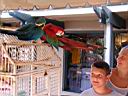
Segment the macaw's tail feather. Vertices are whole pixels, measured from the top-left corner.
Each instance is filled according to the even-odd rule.
[[[82,49],[87,51],[91,50],[93,49],[91,49],[86,46],[87,45],[82,42],[79,42],[71,39],[65,38],[67,37],[61,37],[63,38],[58,38],[59,40],[60,41],[64,43],[66,45],[72,48],[77,48]]]
[[[0,33],[10,35],[17,36],[18,32],[16,31],[5,30],[1,30],[0,28]]]
[[[73,49],[67,45],[63,45],[65,46],[59,46],[65,50],[70,51]]]
[[[21,38],[24,36],[29,35],[28,32],[24,32],[16,31],[4,30],[0,30],[0,33],[9,35],[18,36],[16,37]],[[21,40],[22,40],[23,39],[21,39]]]
[[[59,40],[60,41],[64,43],[72,46],[81,47],[86,47],[86,45],[84,43],[70,39],[69,39],[65,37],[61,37],[63,38],[58,38]]]
[[[73,48],[77,48],[82,49],[86,51],[93,51],[99,48],[102,48],[102,46],[98,45],[85,44],[85,43],[77,41],[70,39],[69,39],[65,37],[61,37],[63,38],[59,38],[58,37],[59,41],[63,42],[65,46],[63,47],[70,48],[68,47]]]
[[[93,47],[91,48],[98,49],[102,48],[106,49],[102,46],[93,44],[87,44],[88,47]]]
[[[24,41],[28,40],[26,41],[30,40],[34,40],[29,38],[28,39],[28,34],[29,36],[28,32],[24,32],[16,31],[4,30],[0,30],[0,33],[14,36],[18,37],[19,40],[26,40]],[[31,34],[30,33],[30,35],[31,35]]]

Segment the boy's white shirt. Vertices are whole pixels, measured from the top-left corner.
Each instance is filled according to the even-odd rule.
[[[97,94],[93,89],[94,88],[89,88],[91,89],[88,89],[84,91],[79,95],[82,96],[123,96],[125,95],[120,95],[122,94],[115,92],[117,91],[112,91],[112,92],[108,94],[102,95]]]

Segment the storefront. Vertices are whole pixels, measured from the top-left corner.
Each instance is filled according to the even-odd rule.
[[[114,50],[113,53],[113,62],[111,66],[115,66],[116,62],[114,60],[118,52],[120,47],[121,47],[125,44],[128,44],[127,41],[128,41],[127,37],[128,27],[128,1],[126,0],[106,0],[102,0],[105,2],[100,2],[100,3],[96,0],[88,0],[88,2],[84,2],[81,0],[70,0],[70,3],[66,0],[64,0],[64,2],[57,1],[57,0],[54,2],[50,0],[50,1],[45,2],[45,0],[43,1],[39,0],[33,1],[35,0],[24,0],[24,2],[17,1],[20,2],[16,5],[14,1],[14,4],[6,3],[8,5],[3,5],[3,4],[8,1],[4,0],[1,0],[0,6],[1,4],[2,8],[0,9],[6,11],[1,14],[2,21],[7,22],[15,22],[15,20],[10,18],[7,13],[8,9],[17,9],[19,8],[20,10],[33,16],[45,16],[48,18],[57,20],[64,21],[65,27],[65,34],[77,40],[87,43],[96,44],[98,43],[104,46],[104,42],[106,39],[104,38],[108,38],[105,34],[106,29],[106,25],[100,23],[98,18],[93,10],[92,6],[95,5],[99,6],[100,5],[109,5],[108,7],[112,12],[116,12],[118,14],[123,18],[126,20],[127,25],[125,29],[118,29],[112,28],[111,32],[113,32],[113,34],[112,38],[114,39],[113,46],[110,46],[114,49],[108,51],[110,54],[110,51]],[[95,60],[100,59],[104,59],[104,50],[99,50],[96,52],[86,52],[82,50],[75,50],[75,49],[70,52],[62,50],[60,51],[61,55],[59,54],[62,60],[62,89],[63,91],[80,92],[90,87],[91,87],[89,76],[90,66]],[[3,14],[7,14],[6,16]],[[21,10],[24,9],[26,10]]]

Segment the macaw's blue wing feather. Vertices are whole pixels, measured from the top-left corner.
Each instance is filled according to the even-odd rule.
[[[37,19],[27,14],[15,11],[13,12],[9,12],[10,15],[19,20],[26,25],[21,26],[21,28],[20,28],[13,32],[14,31],[7,32],[7,30],[5,31],[0,32],[1,33],[10,35],[14,35],[18,37],[18,39],[23,40],[37,40],[41,38],[44,34],[44,30],[43,32],[42,28],[45,24],[46,22],[45,18],[39,18]]]
[[[40,28],[39,27],[34,25],[35,24],[28,24],[26,25],[25,25],[22,27],[16,30],[16,31],[20,32],[17,34],[18,39],[23,40],[36,40],[40,39],[40,36],[41,38],[44,34],[44,31]]]
[[[17,36],[17,33],[19,32],[15,31],[5,30],[0,29],[0,33],[10,35]]]
[[[30,15],[16,11],[12,12],[9,12],[9,15],[13,16],[15,18],[21,21],[24,26],[24,24],[35,23],[35,19]]]
[[[40,36],[41,38],[44,34],[44,31],[40,29],[42,28],[38,28],[40,27],[33,25],[35,24],[28,24],[26,25],[25,25],[15,31],[1,30],[0,29],[0,33],[10,35],[17,36],[19,40],[26,40],[24,41],[32,40],[36,40],[40,39]]]

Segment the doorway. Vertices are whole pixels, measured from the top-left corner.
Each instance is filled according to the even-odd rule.
[[[98,50],[100,49],[93,51],[88,51],[88,52],[81,49],[74,49],[70,52],[68,51],[64,51],[64,67],[63,65],[64,71],[63,69],[64,77],[64,91],[74,92],[79,93],[86,89],[90,88],[91,87],[90,78],[90,68],[92,63],[100,59],[103,59],[103,50]],[[66,34],[68,37],[78,41],[84,42],[85,44],[88,43],[93,44],[97,44],[103,46],[104,42],[103,41],[103,32],[87,32],[79,33],[81,32],[77,32],[68,34]]]

